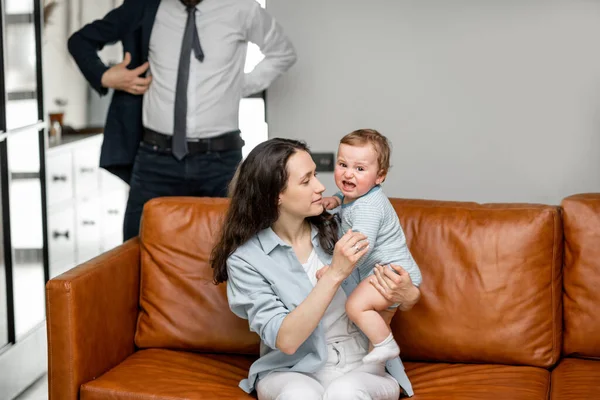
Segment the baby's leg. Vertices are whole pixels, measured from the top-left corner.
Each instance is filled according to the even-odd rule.
[[[399,348],[392,335],[390,328],[379,313],[379,311],[383,311],[394,304],[386,300],[366,279],[360,283],[347,300],[346,309],[348,316],[365,334],[373,344],[375,348],[362,360],[366,363],[374,363],[381,362],[396,357],[399,353]]]

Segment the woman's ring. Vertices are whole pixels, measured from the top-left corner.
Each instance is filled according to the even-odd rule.
[[[353,247],[355,249],[355,253],[358,253],[359,251],[359,249],[356,243]]]

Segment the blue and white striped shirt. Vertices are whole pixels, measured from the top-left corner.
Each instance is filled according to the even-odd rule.
[[[378,184],[364,195],[350,203],[343,204],[343,196],[339,192],[334,195],[342,199],[342,204],[340,212],[341,226],[340,234],[344,234],[349,229],[365,234],[368,238],[370,248],[367,254],[356,264],[359,271],[360,281],[372,274],[375,264],[385,265],[390,264],[399,265],[407,271],[411,278],[413,284],[418,287],[422,281],[420,269],[408,249],[405,236],[396,212],[391,203]]]

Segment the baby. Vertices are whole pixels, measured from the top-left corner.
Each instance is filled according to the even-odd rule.
[[[379,312],[399,306],[389,302],[365,278],[372,275],[376,264],[385,265],[394,264],[403,267],[409,274],[414,285],[419,286],[422,280],[420,271],[407,246],[405,236],[394,208],[383,192],[380,185],[385,179],[389,168],[390,148],[387,138],[375,130],[364,129],[353,132],[343,137],[339,144],[337,161],[334,173],[335,182],[340,191],[332,197],[324,198],[324,205],[328,210],[341,206],[341,232],[346,232],[349,228],[367,235],[370,249],[357,265],[361,282],[348,298],[346,305],[347,315],[362,331],[369,339],[373,345],[373,350],[363,358],[363,363],[379,363],[399,356],[399,347],[394,339],[390,329]],[[328,266],[317,271],[317,278],[321,277]]]

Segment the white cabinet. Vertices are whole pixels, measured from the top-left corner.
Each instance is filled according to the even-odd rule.
[[[46,171],[47,189],[47,200],[48,204],[59,204],[72,198],[74,189],[73,182],[73,165],[71,152],[61,152],[54,153],[48,152],[47,157],[47,167]]]
[[[58,210],[48,214],[48,245],[49,255],[50,277],[53,277],[65,271],[67,267],[75,265],[75,216],[73,207],[68,207],[63,210]]]
[[[88,199],[77,202],[76,213],[76,224],[77,234],[76,239],[77,259],[77,263],[82,263],[94,257],[102,252],[101,239],[100,218],[100,209],[98,199]]]
[[[73,150],[73,170],[75,186],[75,197],[79,199],[94,197],[98,196],[99,184],[99,169],[100,149],[98,146],[89,144]]]
[[[71,140],[69,144],[58,145],[48,149],[46,158],[47,168],[46,182],[47,186],[48,230],[50,273],[51,278],[73,267],[117,246],[122,243],[122,226],[128,191],[128,186],[118,178],[98,167],[102,135],[83,136],[78,140]]]

